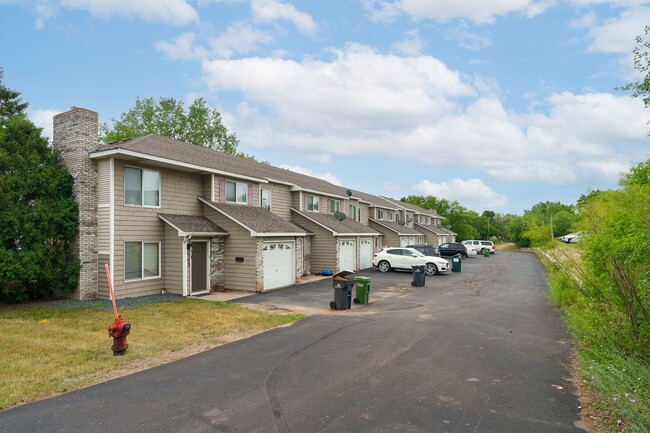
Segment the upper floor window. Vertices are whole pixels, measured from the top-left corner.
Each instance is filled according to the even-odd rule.
[[[125,167],[124,175],[125,201],[125,205],[160,207],[160,173],[156,171],[141,169],[130,167]]]
[[[261,192],[261,201],[260,205],[261,207],[270,211],[271,209],[271,190],[262,189]]]
[[[319,198],[318,196],[314,196],[308,195],[307,198],[307,209],[308,211],[319,212]]]
[[[340,211],[340,204],[341,204],[339,200],[330,199],[329,204],[330,205],[329,209],[330,213],[332,213]]]
[[[378,220],[383,220],[384,218],[384,213],[383,209],[377,209],[376,212],[376,216]]]
[[[248,183],[237,182],[227,181],[225,183],[226,190],[225,199],[227,202],[231,202],[247,204],[248,202]]]
[[[348,205],[348,217],[354,220],[358,219],[357,218],[357,206],[355,205],[350,205],[352,204]]]
[[[394,221],[394,212],[392,211],[388,211],[388,221]]]

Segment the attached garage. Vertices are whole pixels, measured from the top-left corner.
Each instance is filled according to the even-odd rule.
[[[338,271],[343,270],[349,270],[353,271],[357,269],[356,266],[356,239],[347,239],[345,240],[339,240],[339,266]]]
[[[265,242],[263,248],[263,264],[264,290],[269,290],[277,288],[284,287],[294,284],[295,244],[293,241],[283,241],[281,242]]]
[[[360,269],[366,269],[372,267],[372,262],[374,249],[373,248],[373,239],[360,239]]]
[[[406,247],[408,244],[409,246],[409,237],[407,236],[400,236],[400,247]]]

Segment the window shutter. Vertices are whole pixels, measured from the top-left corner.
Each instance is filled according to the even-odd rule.
[[[225,183],[225,179],[221,178],[220,177],[219,184],[219,201],[221,202],[225,202],[225,195],[226,193],[225,188],[226,190]]]
[[[308,210],[308,195],[304,194],[304,206],[303,210],[306,211]]]
[[[248,184],[248,204],[249,206],[253,205],[253,186],[252,184]]]

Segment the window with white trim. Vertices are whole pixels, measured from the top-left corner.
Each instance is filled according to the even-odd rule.
[[[376,209],[376,216],[378,220],[383,220],[384,218],[384,213],[383,209]]]
[[[348,217],[354,220],[358,219],[357,218],[357,206],[355,205],[349,204],[348,207]]]
[[[388,213],[388,221],[394,221],[394,212],[389,210]]]
[[[148,207],[160,207],[160,172],[156,171],[129,167],[124,167],[124,205]]]
[[[248,204],[248,184],[241,182],[226,181],[225,186],[226,190],[225,197],[226,202],[231,202],[244,204]]]
[[[330,213],[334,213],[340,211],[340,204],[341,204],[339,200],[330,199],[329,202],[329,211]]]
[[[272,195],[271,190],[263,189],[261,191],[261,199],[260,197],[261,202],[260,205],[261,207],[270,211],[271,209],[271,199]]]
[[[318,196],[314,196],[308,195],[307,198],[307,209],[308,211],[319,212],[319,198]]]
[[[124,280],[134,280],[156,278],[160,277],[160,242],[125,242],[124,267]]]

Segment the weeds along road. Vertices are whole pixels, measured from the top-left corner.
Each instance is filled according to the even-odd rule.
[[[555,308],[545,299],[546,285],[543,267],[532,253],[500,252],[493,256],[464,259],[461,272],[426,278],[426,287],[410,287],[411,273],[366,271],[371,278],[371,304],[342,311],[329,311],[327,306],[333,295],[330,280],[259,295],[242,301],[285,308],[301,302],[322,314],[316,314],[287,327],[272,330],[176,362],[57,397],[0,412],[0,432],[261,432],[394,432],[547,433],[580,432],[578,402],[567,366],[571,346]]]

